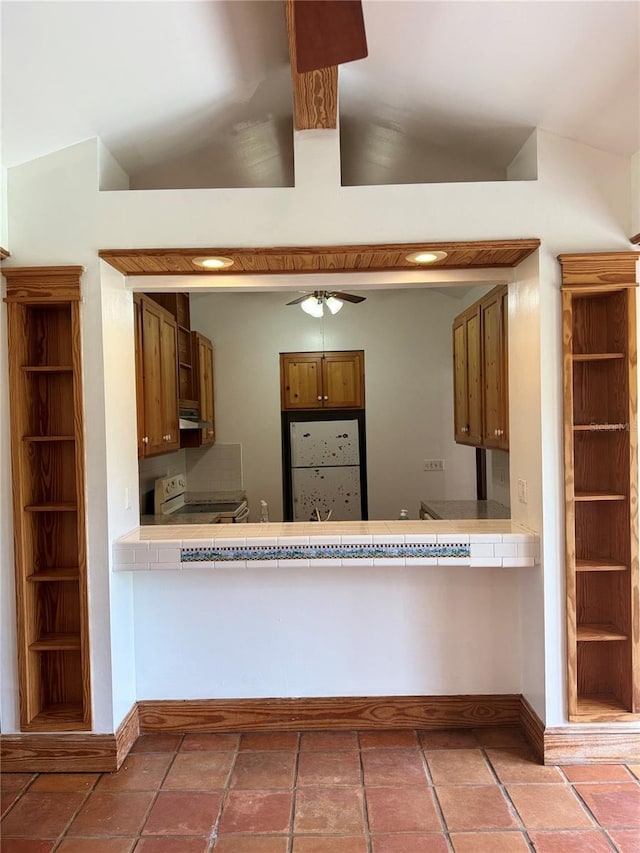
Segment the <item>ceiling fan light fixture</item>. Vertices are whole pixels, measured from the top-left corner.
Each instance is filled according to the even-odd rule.
[[[325,303],[330,312],[334,315],[340,311],[343,306],[343,301],[339,299],[332,295],[328,295],[330,296],[325,297]]]
[[[406,260],[411,263],[420,264],[430,264],[442,260],[447,257],[447,252],[441,251],[428,251],[418,251],[406,255]]]
[[[322,299],[314,295],[310,295],[309,297],[300,303],[300,306],[304,312],[313,317],[318,318],[322,317],[324,313]]]
[[[221,256],[210,256],[206,257],[196,257],[192,259],[194,264],[199,267],[206,270],[217,270],[226,269],[234,265],[234,261],[232,258]]]

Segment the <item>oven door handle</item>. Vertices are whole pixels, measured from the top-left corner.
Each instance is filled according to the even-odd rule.
[[[249,514],[249,508],[246,504],[243,509],[233,518],[235,523],[241,522],[248,518]]]

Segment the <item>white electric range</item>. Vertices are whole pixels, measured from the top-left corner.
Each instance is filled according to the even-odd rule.
[[[187,493],[186,474],[181,473],[156,480],[154,492],[154,510],[156,518],[163,517],[163,523],[174,524],[197,523],[201,524],[216,523],[242,523],[248,521],[249,511],[247,501],[243,499],[235,500],[214,500],[206,494],[201,496],[197,493]]]

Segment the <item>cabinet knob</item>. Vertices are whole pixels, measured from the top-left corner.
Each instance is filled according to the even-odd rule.
[[[318,395],[317,400],[320,401],[322,400],[322,396],[320,395]]]
[[[326,400],[328,400],[328,398],[329,400],[328,395],[325,395],[323,399]]]
[[[149,439],[148,436],[144,436],[142,439],[142,443],[146,445],[147,444],[149,443]]]

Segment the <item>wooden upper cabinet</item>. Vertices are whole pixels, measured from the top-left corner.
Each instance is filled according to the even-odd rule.
[[[345,352],[309,353],[283,353],[280,357],[281,387],[281,410],[302,410],[326,408],[343,409],[364,408],[364,351],[343,351]]]
[[[481,302],[482,343],[483,422],[482,435],[483,445],[488,448],[499,449],[508,449],[508,404],[507,399],[508,379],[507,364],[506,309],[507,287],[499,287],[491,291]]]
[[[482,435],[482,424],[480,360],[481,351],[480,340],[480,308],[476,306],[466,311],[454,320],[453,333],[454,390],[454,426],[456,442],[475,446],[480,444]]]
[[[350,351],[346,352],[333,352],[325,353],[322,360],[323,398],[323,407],[328,408],[344,408],[355,409],[364,407],[364,353],[360,351]]]
[[[137,349],[139,354],[137,376],[142,385],[137,388],[138,405],[142,405],[142,411],[138,410],[138,424],[141,435],[139,442],[144,457],[178,450],[180,446],[178,415],[177,332],[176,321],[166,310],[152,300],[142,295],[136,295],[135,300],[138,304],[139,317]]]
[[[210,340],[198,332],[193,331],[191,335],[194,372],[194,390],[196,398],[199,402],[200,419],[212,425],[200,430],[182,430],[181,435],[181,447],[198,447],[215,444],[214,377],[213,345]]]
[[[508,450],[508,375],[507,352],[507,286],[499,286],[455,318],[453,325],[454,413],[454,437],[456,442],[478,447]]]

